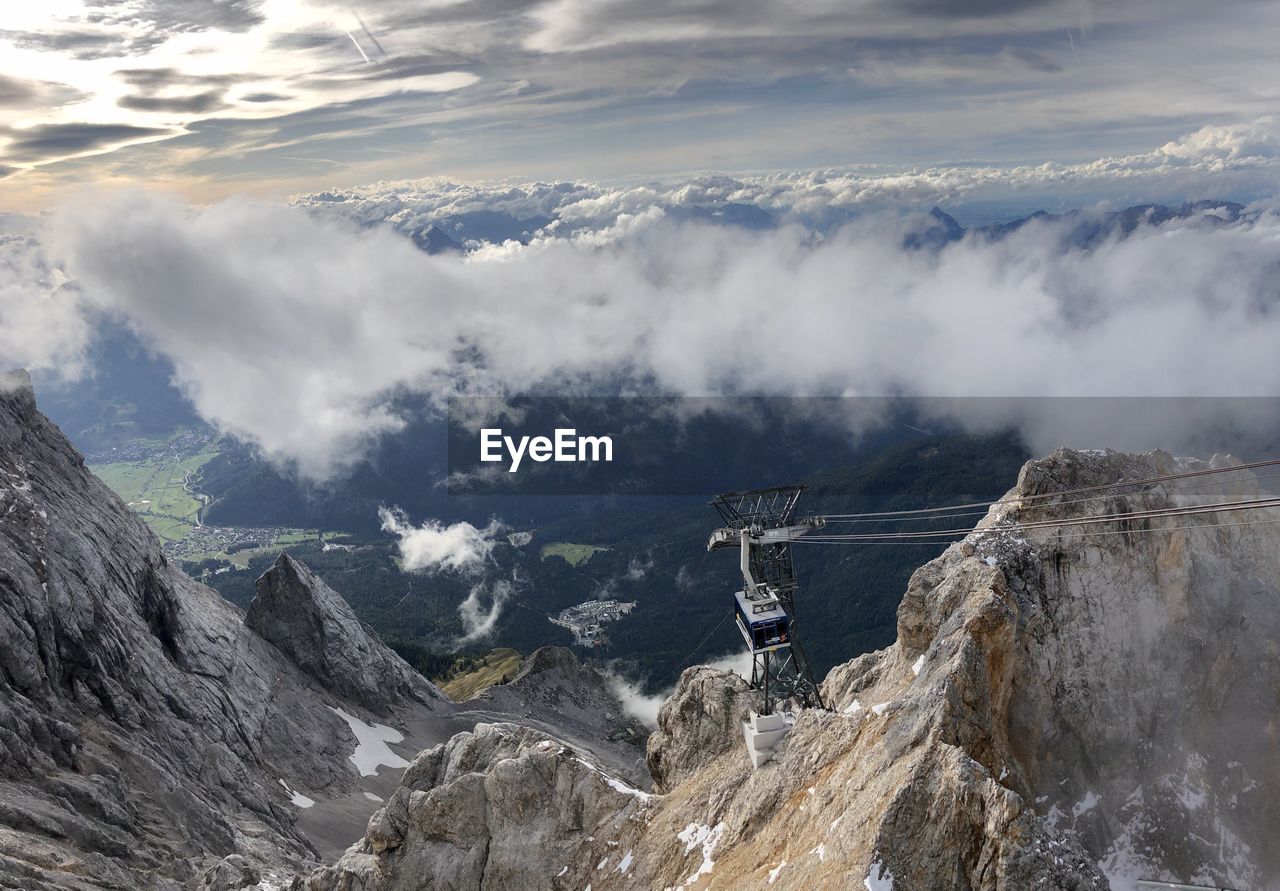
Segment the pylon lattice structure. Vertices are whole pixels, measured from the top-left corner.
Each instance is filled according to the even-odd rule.
[[[822,517],[795,518],[796,505],[804,486],[793,485],[721,494],[711,501],[725,525],[712,534],[707,550],[738,547],[744,586],[735,596],[735,619],[753,657],[752,686],[762,692],[762,715],[771,715],[778,704],[790,701],[804,707],[826,708],[798,636],[795,601],[798,583],[792,558],[791,540],[826,524]]]

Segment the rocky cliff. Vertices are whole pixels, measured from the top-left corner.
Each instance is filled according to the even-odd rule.
[[[36,409],[28,378],[19,372],[0,379],[0,888],[174,888],[195,882],[207,868],[214,884],[263,879],[317,860],[314,845],[295,820],[320,798],[356,795],[365,807],[347,821],[352,836],[375,805],[357,793],[365,779],[354,760],[370,710],[409,731],[438,720],[434,690],[359,627],[333,593],[310,584],[285,591],[276,574],[264,587],[323,628],[325,646],[311,662],[279,635],[280,621],[265,601],[256,613],[261,634],[246,625],[242,612],[168,564],[153,533],[86,469],[80,455]],[[384,692],[333,658],[341,652],[361,653],[374,681],[394,680]],[[288,562],[291,579],[309,579],[304,569]],[[407,753],[435,741],[426,734]]]
[[[0,375],[0,889],[269,889],[345,850],[396,788],[412,754],[470,731],[477,720],[504,721],[511,717],[561,729],[608,769],[639,775],[640,751],[629,737],[620,704],[600,678],[564,650],[533,653],[511,684],[460,709],[380,642],[333,589],[286,553],[261,577],[247,615],[169,564],[147,526],[86,469],[82,457],[38,410],[26,374]]]
[[[687,670],[662,711],[647,754],[658,795],[636,790],[551,734],[489,725],[420,755],[387,806],[372,818],[365,838],[334,866],[294,882],[310,891],[412,888],[811,888],[1128,889],[1144,877],[1252,889],[1280,888],[1280,849],[1273,843],[1280,778],[1277,692],[1280,688],[1280,530],[1273,512],[1111,522],[1102,526],[1035,528],[1026,523],[1238,498],[1258,492],[1258,480],[1248,473],[1123,490],[1097,498],[1029,497],[1206,467],[1159,453],[1132,455],[1062,451],[1024,467],[1016,486],[971,535],[916,572],[899,608],[897,643],[832,670],[823,687],[833,711],[804,710],[772,762],[752,771],[737,726],[752,700],[741,679],[705,667]]]
[[[286,552],[257,581],[255,595],[245,614],[245,624],[281,650],[291,661],[326,688],[380,713],[411,699],[430,706],[447,698],[379,640],[375,632],[359,620],[342,597]]]

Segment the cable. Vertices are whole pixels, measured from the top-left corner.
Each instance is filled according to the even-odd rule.
[[[819,543],[844,543],[923,540],[957,536],[966,537],[970,535],[1001,534],[1048,528],[1058,529],[1132,520],[1145,520],[1213,513],[1280,508],[1280,497],[1245,501],[1225,502],[1207,505],[1191,505],[1089,517],[1083,517],[1022,523],[1006,526],[994,526],[978,529],[956,529],[909,532],[800,537],[792,541]],[[1118,530],[1123,532],[1144,530]]]
[[[677,663],[675,668],[664,678],[664,684],[679,674],[683,667],[719,629],[729,617],[733,614],[734,610],[730,609],[697,645],[681,660]]]
[[[1205,505],[1189,505],[1133,511],[1089,517],[1081,517],[1016,523],[1016,529],[1031,529],[1085,525],[1133,519],[1153,519],[1162,517],[1280,507],[1280,496],[1246,501],[1221,502]],[[1010,531],[1013,527],[988,527],[984,529],[958,529],[897,532],[824,535],[808,536],[814,540],[831,540],[854,541],[888,537],[899,539],[905,539],[957,534],[964,535],[977,533],[986,534],[997,531]],[[792,540],[806,540],[802,537]]]
[[[1153,527],[1129,530],[1105,530],[1077,533],[1081,537],[1090,537],[1112,535],[1134,535],[1152,533],[1160,533],[1195,529],[1210,530],[1261,525],[1273,525],[1280,524],[1280,518],[1268,520],[1247,521],[1238,523],[1222,523]],[[860,543],[868,546],[901,545],[916,547],[927,547],[933,545],[952,544],[964,539],[940,539],[932,541],[924,540],[892,540],[865,542]],[[832,541],[796,539],[795,542],[801,543],[835,545],[852,543],[838,540]],[[1001,531],[1009,531],[1009,527],[1004,527]],[[973,530],[978,533],[983,530]]]
[[[1243,471],[1263,467],[1280,465],[1280,458],[1221,468],[1214,468],[1129,481],[1120,481],[1113,483],[1058,491],[1054,492],[1003,498],[991,501],[909,510],[825,515],[823,519],[834,520],[915,516],[943,511],[973,508],[987,508],[1000,504],[1017,502],[1026,503],[1064,496],[1120,488],[1125,488],[1210,475]]]
[[[863,518],[842,519],[843,515],[822,516],[830,523],[851,524],[882,524],[894,522],[927,522],[937,520],[987,515],[987,509],[948,514],[943,514],[927,517],[891,519]],[[1054,503],[1055,507],[1087,503],[1106,496],[1102,494]],[[1175,492],[1184,492],[1218,484],[1211,481],[1179,487]],[[1254,480],[1272,479],[1280,477],[1280,472],[1266,474],[1254,474]],[[1003,502],[993,502],[992,506]],[[1012,503],[1012,498],[1006,503]]]

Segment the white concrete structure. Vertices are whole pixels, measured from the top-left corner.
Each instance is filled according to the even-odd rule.
[[[777,745],[785,737],[795,719],[790,715],[779,712],[767,715],[759,715],[753,711],[748,722],[743,722],[744,738],[748,754],[752,761],[753,767],[759,768],[771,758]]]

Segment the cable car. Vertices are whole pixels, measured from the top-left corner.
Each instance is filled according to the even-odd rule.
[[[789,632],[789,617],[777,599],[773,597],[759,600],[748,599],[743,591],[735,592],[735,618],[740,631],[753,655],[790,647]]]

